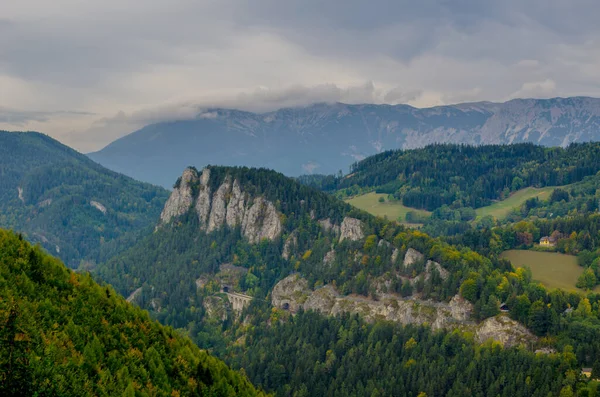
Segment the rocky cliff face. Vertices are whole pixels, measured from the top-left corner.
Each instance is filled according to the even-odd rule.
[[[276,307],[283,308],[285,303],[290,311],[295,312],[301,307],[307,310],[313,310],[332,316],[345,312],[356,313],[360,314],[369,321],[383,319],[404,324],[430,324],[433,329],[448,328],[454,328],[460,325],[475,324],[469,319],[472,312],[472,305],[458,296],[454,297],[450,303],[423,301],[416,299],[405,299],[393,294],[383,294],[377,301],[356,295],[341,296],[333,286],[327,285],[314,291],[309,289],[306,280],[296,274],[283,279],[276,285],[272,292],[272,304]]]
[[[492,339],[501,342],[503,345],[508,346],[523,344],[536,338],[526,327],[504,315],[498,315],[498,316],[486,319],[477,328],[475,334],[477,340],[482,343],[489,339]]]
[[[242,233],[251,243],[257,243],[263,239],[275,240],[282,233],[282,227],[280,216],[273,203],[262,197],[251,197],[242,191],[241,185],[237,179],[232,181],[230,177],[226,177],[213,194],[210,188],[210,169],[204,169],[199,177],[194,169],[189,168],[184,171],[179,184],[173,191],[165,206],[161,215],[161,224],[169,223],[173,219],[186,213],[193,207],[198,217],[201,229],[209,233],[224,226],[233,227],[241,227]],[[193,187],[197,187],[197,195],[193,197]]]
[[[181,178],[179,186],[174,189],[163,209],[160,218],[162,223],[167,223],[172,219],[186,213],[189,209],[193,201],[191,184],[197,180],[197,176],[195,171],[191,169],[186,169]]]
[[[341,225],[340,230],[340,242],[346,239],[353,241],[356,241],[364,238],[364,233],[362,229],[362,225],[360,220],[353,218],[345,217]]]
[[[433,329],[458,329],[473,332],[478,341],[483,342],[489,338],[501,342],[505,347],[525,343],[536,338],[527,329],[515,321],[503,316],[488,319],[478,325],[471,317],[473,312],[473,306],[468,302],[458,295],[454,296],[449,303],[418,299],[413,297],[402,298],[394,294],[384,294],[376,301],[362,296],[354,295],[342,296],[331,284],[315,290],[310,289],[306,280],[297,274],[282,279],[274,288],[271,295],[273,306],[295,313],[300,309],[317,311],[325,315],[334,316],[346,312],[360,315],[368,321],[385,320],[396,322],[400,324],[428,325]]]

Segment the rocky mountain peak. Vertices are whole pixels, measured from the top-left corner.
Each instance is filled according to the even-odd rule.
[[[193,201],[192,192],[192,185],[198,178],[197,172],[191,168],[184,169],[184,171],[178,184],[174,189],[167,202],[165,205],[160,217],[162,223],[168,223],[174,218],[185,214],[189,209]]]
[[[283,228],[280,218],[280,214],[273,203],[261,196],[253,197],[243,191],[239,180],[227,175],[215,191],[211,192],[211,173],[209,168],[205,168],[200,175],[192,168],[188,168],[184,172],[166,204],[161,215],[161,223],[166,224],[175,218],[185,214],[193,207],[200,221],[200,229],[209,233],[225,226],[232,228],[240,227],[244,236],[252,243],[257,243],[263,239],[275,240],[281,233]]]

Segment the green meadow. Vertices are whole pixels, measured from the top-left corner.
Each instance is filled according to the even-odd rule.
[[[508,215],[512,209],[519,207],[529,199],[537,197],[541,200],[545,200],[549,198],[555,187],[534,188],[530,187],[519,190],[504,200],[496,202],[490,205],[476,209],[476,213],[478,217],[482,217],[490,215],[498,219],[502,219]]]
[[[509,250],[502,253],[501,257],[508,259],[516,267],[523,267],[527,266],[531,269],[534,279],[551,289],[558,288],[571,291],[579,291],[576,287],[576,283],[579,276],[584,270],[577,264],[577,257],[560,253],[532,251],[528,250]]]
[[[424,210],[410,208],[403,205],[398,201],[387,201],[387,197],[388,195],[371,192],[363,195],[353,197],[345,201],[358,208],[380,217],[386,217],[391,220],[398,220],[401,222],[405,223],[405,216],[409,211],[413,211],[420,215],[428,216],[432,213]],[[384,203],[379,202],[380,197],[386,199]]]

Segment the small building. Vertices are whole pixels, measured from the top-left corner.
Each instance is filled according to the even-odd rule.
[[[592,370],[592,368],[582,368],[581,372],[582,376],[584,376],[588,378],[591,378]]]
[[[506,303],[501,303],[500,307],[500,311],[503,312],[509,312],[509,309]]]
[[[556,239],[550,236],[545,236],[540,239],[540,246],[550,247],[554,247],[556,244]]]

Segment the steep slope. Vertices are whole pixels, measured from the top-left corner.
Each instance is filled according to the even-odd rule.
[[[131,245],[140,234],[154,225],[168,196],[168,192],[161,188],[137,181],[104,168],[83,155],[42,134],[32,132],[20,133],[0,131],[0,227],[11,228],[24,233],[29,240],[40,244],[49,251],[57,255],[72,267],[78,266],[81,260],[97,262]]]
[[[4,396],[28,396],[33,395],[62,396],[95,396],[99,395],[148,396],[186,395],[193,396],[216,395],[261,396],[241,374],[234,372],[170,328],[165,327],[150,319],[147,313],[127,303],[109,287],[101,287],[88,276],[76,275],[57,260],[32,247],[15,234],[0,230],[0,345],[0,394]]]
[[[109,168],[139,179],[168,187],[186,165],[203,166],[207,164],[240,165],[271,168],[290,176],[316,172],[326,174],[346,171],[353,162],[385,150],[420,147],[433,143],[498,144],[530,142],[547,146],[565,146],[572,142],[600,140],[600,99],[577,97],[538,100],[534,99],[517,99],[504,103],[480,102],[420,109],[404,105],[369,105],[319,104],[303,108],[282,109],[269,113],[261,114],[225,109],[207,109],[192,120],[172,121],[149,125],[112,143],[89,157]]]
[[[468,327],[500,311],[493,307],[486,313],[457,295],[461,284],[473,272],[484,275],[507,264],[500,262],[494,263],[471,252],[464,253],[420,233],[377,219],[325,194],[302,185],[273,171],[242,168],[209,167],[200,172],[192,168],[186,169],[166,204],[156,231],[128,251],[98,268],[98,276],[115,286],[119,292],[151,311],[162,321],[180,327],[202,323],[205,314],[214,310],[214,299],[206,307],[203,292],[206,286],[212,293],[223,287],[262,300],[267,299],[276,307],[295,312],[302,308],[334,315],[343,312],[357,312],[370,319],[384,318],[404,324],[430,323],[436,328]],[[189,310],[202,307],[206,310]],[[191,329],[193,335],[199,330]]]
[[[251,370],[252,380],[283,396],[295,391],[302,395],[334,395],[333,391],[322,392],[323,385],[330,384],[343,395],[364,395],[364,384],[384,395],[395,395],[382,375],[429,362],[427,343],[412,356],[393,336],[407,327],[414,343],[429,339],[433,329],[448,340],[443,354],[453,356],[467,345],[488,344],[484,356],[504,354],[503,345],[514,360],[543,365],[556,375],[581,365],[592,365],[600,352],[597,312],[583,315],[589,305],[597,308],[600,296],[584,299],[579,295],[557,291],[549,292],[533,281],[527,269],[513,269],[509,263],[494,256],[485,257],[465,248],[458,248],[414,230],[370,216],[326,194],[300,184],[271,170],[209,166],[201,171],[191,168],[185,169],[163,211],[155,232],[116,258],[98,267],[96,276],[114,284],[118,291],[166,324],[182,329],[197,343],[231,363]],[[369,340],[361,347],[370,352],[368,369],[354,363],[356,350],[347,350],[355,341],[360,328]],[[449,367],[439,376],[452,378],[433,394],[444,395],[459,384]],[[551,352],[562,351],[557,355],[534,357],[526,348],[508,349],[515,344]],[[496,376],[512,378],[511,371],[518,366],[507,364]],[[576,315],[569,317],[561,315],[569,307],[577,308]],[[332,375],[349,380],[344,386],[332,381]],[[509,306],[510,313],[499,313],[502,302]],[[386,365],[394,354],[398,356],[392,368]],[[474,388],[479,381],[469,378],[464,380]],[[418,382],[409,387],[413,394],[421,387]],[[487,384],[499,393],[503,386]],[[465,395],[469,386],[453,395]],[[560,382],[550,387],[555,392]]]

